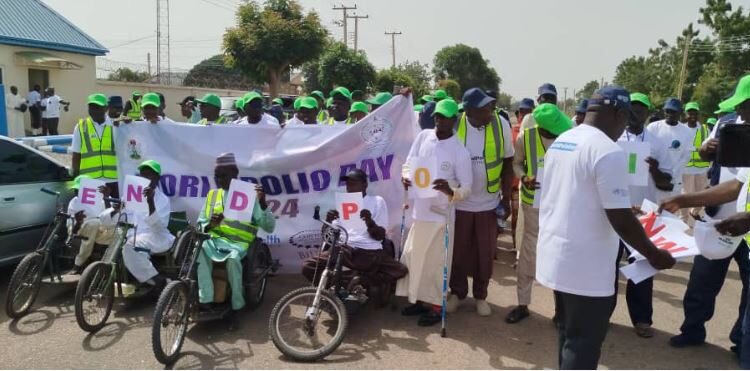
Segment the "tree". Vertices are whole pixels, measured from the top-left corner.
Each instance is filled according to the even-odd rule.
[[[277,96],[282,75],[288,72],[290,68],[299,66],[320,56],[326,43],[327,31],[321,24],[317,13],[311,12],[303,15],[301,6],[295,0],[267,0],[263,9],[255,2],[247,2],[240,5],[237,12],[237,25],[227,30],[224,36],[225,60],[228,66],[239,69],[253,81],[268,81],[271,96]]]
[[[716,56],[719,65],[727,77],[737,79],[750,70],[750,39],[746,36],[750,34],[750,10],[746,14],[740,5],[734,12],[732,4],[725,0],[706,0],[706,7],[699,9],[702,18],[698,22],[710,28],[719,41]]]
[[[427,64],[423,64],[418,61],[408,61],[408,60],[396,66],[396,70],[400,71],[410,77],[413,81],[412,89],[414,97],[421,97],[422,95],[429,94],[432,77]]]
[[[207,87],[227,89],[248,90],[259,85],[248,78],[237,68],[230,68],[225,65],[223,55],[216,55],[195,65],[188,73],[183,82],[184,86]]]
[[[513,98],[510,94],[502,92],[501,91],[498,95],[497,101],[497,105],[502,108],[506,108],[506,109],[510,108],[512,104]]]
[[[152,77],[146,72],[140,72],[132,70],[126,67],[118,68],[115,72],[108,74],[107,80],[113,81],[132,82],[146,82]]]
[[[580,100],[583,99],[587,99],[591,97],[595,91],[599,89],[600,85],[599,81],[595,80],[591,80],[585,84],[583,88],[576,93],[576,99]]]
[[[692,100],[700,102],[701,111],[704,117],[710,117],[714,115],[713,112],[717,109],[718,105],[724,98],[726,94],[733,91],[735,84],[737,80],[731,77],[728,72],[723,70],[718,61],[707,65],[704,71],[695,87]]]
[[[444,79],[437,82],[437,88],[445,90],[448,95],[458,102],[460,102],[462,98],[462,94],[461,85],[457,81],[450,79]]]
[[[451,79],[457,81],[459,85],[465,89],[475,87],[479,87],[486,90],[493,90],[498,91],[501,80],[494,68],[489,66],[489,61],[484,59],[479,49],[462,44],[456,44],[458,45],[446,47],[437,52],[434,58],[433,74],[437,80]]]
[[[391,68],[382,70],[377,72],[373,85],[373,89],[378,92],[393,92],[395,86],[408,87],[414,88],[416,84],[414,80],[407,74],[395,67]],[[415,91],[413,91],[414,96],[421,96]]]
[[[374,82],[376,73],[375,68],[368,60],[364,51],[354,51],[341,42],[330,41],[324,52],[318,60],[307,64],[303,68],[303,73],[306,79],[306,87],[308,91],[317,90],[328,92],[336,86],[344,86],[351,90],[360,90],[365,91]]]

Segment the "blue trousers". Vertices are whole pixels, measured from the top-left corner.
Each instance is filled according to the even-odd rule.
[[[626,289],[626,301],[631,322],[634,326],[640,323],[649,324],[653,324],[652,318],[653,312],[653,276],[637,284],[630,280],[627,280]],[[619,269],[619,263],[623,255],[628,254],[628,250],[621,240],[616,265]],[[618,279],[619,275],[615,275],[615,299],[614,303],[616,306],[617,296],[619,289]],[[614,312],[614,304],[611,312]],[[633,263],[630,259],[628,263]]]

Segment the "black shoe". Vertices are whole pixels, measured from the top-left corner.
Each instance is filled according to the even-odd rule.
[[[79,275],[83,272],[84,268],[81,266],[74,265],[74,266],[68,274],[71,275]]]
[[[669,344],[673,347],[680,348],[692,346],[696,346],[704,344],[705,340],[699,340],[690,338],[684,334],[680,334],[670,338]]]
[[[441,322],[442,318],[441,313],[436,312],[432,311],[428,311],[428,312],[421,315],[418,321],[418,325],[424,327],[429,327]]]
[[[739,354],[739,347],[738,345],[734,345],[730,347],[730,351],[734,353],[734,354],[738,356]]]
[[[413,304],[403,309],[401,313],[404,316],[413,316],[422,315],[429,312],[429,309],[422,305],[418,303],[417,304]]]
[[[505,321],[506,323],[513,324],[517,323],[529,316],[529,311],[527,306],[517,306],[506,316]]]

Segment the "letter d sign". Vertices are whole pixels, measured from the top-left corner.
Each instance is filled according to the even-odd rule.
[[[239,210],[245,210],[248,206],[249,201],[248,196],[243,193],[239,192],[232,192],[232,198],[230,202],[230,209]]]

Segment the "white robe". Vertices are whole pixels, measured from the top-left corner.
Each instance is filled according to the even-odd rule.
[[[6,96],[6,109],[7,121],[8,137],[13,138],[25,137],[23,112],[17,110],[14,108],[18,108],[27,101],[19,95],[14,95],[9,93]]]

